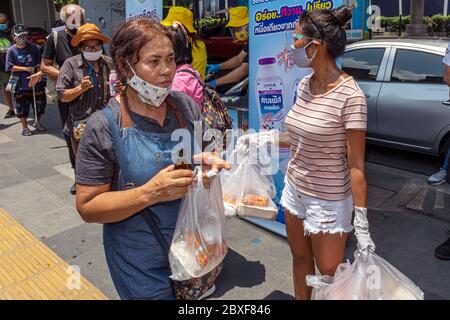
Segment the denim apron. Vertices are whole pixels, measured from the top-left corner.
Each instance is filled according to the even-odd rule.
[[[168,259],[144,218],[141,211],[127,219],[116,223],[104,224],[103,229],[103,236],[106,259],[110,273],[116,289],[121,299],[133,299],[170,300],[175,298],[170,278],[171,273]],[[154,133],[145,131],[132,127],[119,128],[113,116],[111,109],[107,107],[103,111],[107,117],[109,125],[111,129],[116,158],[120,168],[118,184],[118,190],[124,190],[145,184],[159,172],[173,163],[172,158],[172,149],[180,142],[171,140],[171,133]],[[182,199],[174,201],[159,203],[150,207],[153,212],[159,228],[166,241],[170,244],[173,236]],[[122,121],[123,125],[126,116],[131,121],[129,110],[126,102],[125,107],[121,107]],[[186,126],[180,113],[172,106],[181,128]]]

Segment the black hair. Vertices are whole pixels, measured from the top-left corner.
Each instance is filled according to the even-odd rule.
[[[307,38],[317,39],[322,41],[326,46],[328,52],[333,59],[335,59],[344,53],[347,39],[345,29],[346,24],[352,17],[352,9],[344,6],[343,6],[334,10],[326,9],[305,12],[299,19],[302,29],[302,31]]]
[[[169,28],[173,31],[174,37],[173,46],[174,48],[175,60],[177,67],[186,64],[192,64],[193,60],[192,51],[192,41],[186,28],[179,22],[176,26],[172,26]]]

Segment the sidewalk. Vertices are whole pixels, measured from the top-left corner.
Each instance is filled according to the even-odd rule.
[[[74,197],[68,191],[73,182],[73,173],[68,162],[68,154],[62,137],[56,107],[50,105],[42,123],[48,128],[48,132],[27,137],[20,136],[20,125],[17,119],[2,120],[6,107],[0,103],[0,207],[10,214],[70,265],[78,265],[83,275],[111,299],[118,299],[107,269],[103,251],[101,225],[83,223],[75,208]],[[406,172],[368,163],[367,172],[369,183],[369,200],[371,228],[378,254],[393,264],[419,285],[426,294],[426,299],[450,299],[450,263],[434,259],[434,248],[446,239],[450,223],[450,185],[430,188],[426,183],[426,176]],[[228,243],[231,249],[226,259],[224,270],[217,283],[216,299],[292,299],[293,291],[291,263],[292,259],[286,239],[273,234],[237,218],[228,220]],[[351,236],[346,255],[350,260],[355,249],[355,240]]]

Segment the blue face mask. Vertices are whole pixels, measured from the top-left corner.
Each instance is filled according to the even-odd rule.
[[[4,31],[8,29],[8,24],[0,24],[0,31]]]

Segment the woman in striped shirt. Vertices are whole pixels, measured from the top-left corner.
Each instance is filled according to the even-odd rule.
[[[348,235],[353,229],[351,222],[353,210],[363,221],[363,230],[357,234],[359,243],[364,251],[374,250],[374,245],[369,236],[366,216],[367,184],[365,176],[365,134],[367,118],[367,108],[365,95],[352,77],[341,71],[336,65],[335,59],[344,53],[346,41],[345,24],[352,18],[351,9],[343,7],[337,10],[322,10],[307,12],[301,16],[297,24],[294,36],[294,55],[296,63],[301,67],[312,67],[314,71],[312,75],[305,77],[299,86],[297,100],[285,119],[291,143],[291,153],[281,202],[286,212],[286,225],[288,240],[293,256],[293,266],[295,294],[297,299],[311,299],[311,290],[306,283],[306,276],[314,273],[314,260],[321,274],[333,276],[338,266],[342,262]]]
[[[337,10],[320,10],[303,13],[296,26],[293,49],[295,62],[300,67],[313,69],[313,74],[304,78],[299,85],[297,99],[286,118],[286,125],[288,132],[278,135],[272,131],[245,136],[241,138],[239,143],[249,142],[258,144],[277,143],[289,146],[291,151],[281,203],[285,211],[285,217],[288,240],[293,256],[293,274],[296,299],[311,299],[311,288],[306,285],[306,276],[315,274],[314,261],[322,275],[333,276],[338,266],[342,262],[348,235],[353,230],[351,213],[355,212],[355,231],[358,241],[358,247],[364,255],[375,248],[368,231],[366,202],[367,198],[367,184],[365,176],[365,134],[367,118],[367,108],[365,95],[352,77],[341,71],[336,64],[336,58],[344,53],[346,41],[345,24],[352,16],[351,9],[343,7]]]

